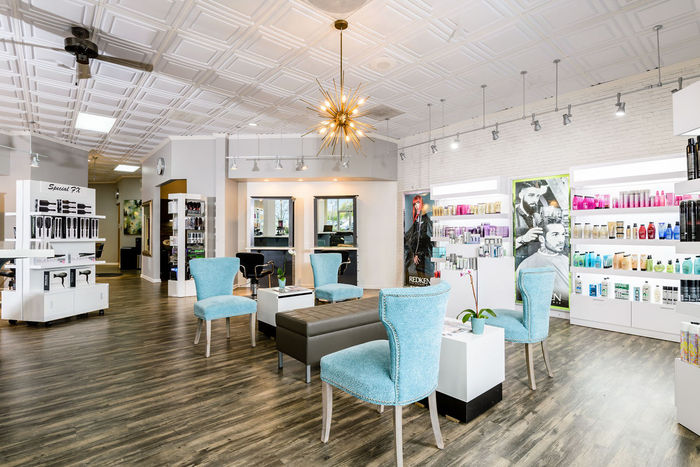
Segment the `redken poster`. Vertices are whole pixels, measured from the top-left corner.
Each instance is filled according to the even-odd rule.
[[[432,210],[432,204],[429,191],[419,193],[413,193],[405,195],[404,219],[404,277],[405,285],[414,286],[430,286],[430,279],[434,274],[434,265],[431,261],[433,243],[430,239],[433,235]]]
[[[513,181],[513,200],[516,279],[520,270],[525,269],[551,266],[556,270],[554,287],[551,304],[553,308],[568,310],[569,306],[570,281],[569,266],[570,244],[570,230],[569,211],[570,187],[568,174],[555,176],[520,180]],[[519,291],[516,287],[516,301],[522,301]]]

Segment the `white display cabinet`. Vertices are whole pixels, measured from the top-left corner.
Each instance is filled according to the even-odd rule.
[[[626,238],[627,226],[653,223],[657,228],[660,222],[675,224],[679,219],[679,208],[675,205],[676,185],[686,177],[685,156],[678,154],[638,160],[633,162],[602,164],[575,167],[571,169],[572,196],[608,195],[622,199],[621,193],[648,191],[650,195],[673,193],[673,202],[669,203],[669,197],[663,206],[602,208],[572,210],[572,259],[577,251],[582,254],[591,250],[602,257],[621,252],[632,255],[652,255],[654,265],[660,260],[664,268],[664,272],[602,268],[571,267],[572,293],[570,302],[570,320],[572,324],[673,341],[679,341],[680,322],[691,320],[693,314],[689,307],[695,304],[678,303],[674,304],[654,300],[656,286],[680,288],[680,279],[699,279],[695,276],[675,273],[675,260],[682,262],[686,255],[677,250],[682,243],[672,239],[659,239],[657,231],[655,239]],[[609,238],[610,234],[602,238],[574,238],[577,224],[584,232],[585,224],[600,226],[620,221],[624,227],[624,238]],[[629,299],[615,298],[615,283],[629,285]],[[609,285],[607,298],[600,296],[596,285],[602,284],[606,277]],[[649,285],[650,294],[649,301],[643,301],[642,293],[645,283]],[[674,273],[666,272],[668,259],[674,264]],[[581,294],[576,293],[577,277],[581,280]],[[639,288],[640,294],[639,302],[635,300],[634,288]],[[596,290],[592,297],[592,285]]]
[[[444,280],[452,286],[447,308],[447,317],[454,318],[464,309],[475,307],[470,281],[467,272],[472,272],[480,308],[515,308],[515,290],[514,261],[512,248],[512,220],[509,184],[503,177],[493,177],[431,186],[431,199],[433,203],[433,242],[436,247],[445,249],[446,257],[433,257],[432,260],[440,276],[430,282]],[[466,235],[458,233],[484,225],[488,224],[493,231],[481,236],[473,243],[463,243]],[[480,251],[485,255],[491,242],[500,244],[501,256],[480,256]],[[450,257],[456,258],[457,262],[449,261]]]
[[[675,361],[675,394],[676,418],[679,424],[684,426],[698,435],[700,435],[700,391],[697,390],[700,386],[700,367],[676,358]]]
[[[2,318],[13,321],[48,322],[57,319],[98,311],[102,314],[109,304],[109,285],[96,283],[96,265],[104,262],[95,259],[95,243],[106,241],[99,237],[99,221],[106,217],[95,214],[95,189],[33,180],[17,180],[15,248],[19,250],[53,250],[54,256],[17,259],[15,263],[15,289],[2,291]]]
[[[168,212],[171,217],[172,233],[170,240],[170,252],[169,259],[170,279],[168,283],[168,296],[183,297],[197,295],[194,280],[190,275],[189,266],[190,259],[207,257],[208,252],[206,197],[198,194],[190,194],[178,193],[168,195]]]

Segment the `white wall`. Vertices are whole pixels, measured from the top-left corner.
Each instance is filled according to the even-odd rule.
[[[314,196],[347,195],[358,195],[357,216],[358,238],[358,284],[366,288],[374,288],[393,287],[399,285],[400,275],[396,246],[398,242],[395,213],[397,209],[397,183],[392,181],[343,181],[339,182],[239,182],[238,207],[240,213],[248,212],[251,196],[293,196],[295,200],[295,245],[297,252],[295,270],[296,285],[313,286],[313,277],[309,256],[313,252],[314,242]],[[238,251],[246,251],[247,227],[243,213],[239,216],[238,235]]]
[[[95,213],[107,217],[100,221],[100,237],[105,238],[105,244],[102,255],[100,259],[109,263],[118,263],[118,239],[119,235],[118,220],[119,219],[115,196],[117,189],[117,183],[100,183],[96,184],[89,184],[89,187],[95,189],[96,200]]]
[[[639,75],[607,83],[564,95],[559,98],[559,112],[538,117],[543,129],[535,133],[529,119],[500,126],[500,140],[491,141],[491,128],[460,136],[461,146],[456,152],[449,149],[449,139],[437,143],[441,151],[435,156],[429,155],[427,145],[406,149],[406,161],[399,161],[399,191],[427,188],[436,183],[479,178],[495,175],[518,178],[532,176],[568,173],[571,166],[601,162],[634,159],[666,154],[685,153],[686,138],[673,136],[672,125],[672,94],[675,84],[623,96],[628,114],[623,117],[615,117],[615,97],[610,98],[598,103],[577,107],[577,103],[604,97],[654,84],[658,80],[656,70]],[[675,80],[679,76],[700,75],[700,59],[663,69],[663,81]],[[511,119],[522,114],[522,106],[486,116],[487,125]],[[447,126],[445,134],[481,127],[481,117]],[[554,98],[526,105],[526,114],[554,109]],[[426,133],[401,139],[399,147],[425,140]],[[574,104],[572,123],[566,126],[561,123],[568,104]]]

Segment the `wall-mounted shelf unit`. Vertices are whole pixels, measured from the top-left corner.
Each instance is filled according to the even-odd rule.
[[[194,280],[190,275],[189,264],[190,259],[208,257],[207,212],[207,204],[206,199],[203,195],[195,194],[176,193],[168,195],[168,211],[172,219],[172,234],[170,238],[170,251],[169,260],[170,278],[168,282],[168,296],[183,297],[197,295]]]
[[[15,289],[2,291],[2,318],[14,321],[44,322],[99,310],[101,314],[109,304],[109,284],[95,283],[96,273],[95,266],[104,261],[95,261],[95,243],[104,239],[99,237],[99,220],[105,217],[93,213],[96,204],[95,189],[31,180],[19,180],[17,184],[16,209],[16,249],[36,252],[49,249],[53,254],[15,260]]]
[[[598,195],[601,199],[607,195],[610,199],[610,207],[602,209],[576,209],[571,211],[572,225],[598,224],[608,229],[608,222],[621,221],[625,227],[625,238],[572,238],[572,248],[580,252],[591,250],[602,256],[622,251],[634,255],[651,255],[655,264],[660,260],[664,267],[664,272],[602,268],[571,267],[572,283],[581,280],[582,294],[571,293],[570,319],[573,324],[674,341],[679,341],[680,322],[689,318],[682,312],[688,307],[684,304],[670,305],[652,301],[634,300],[634,288],[642,290],[646,281],[652,291],[658,286],[675,287],[680,290],[680,280],[699,280],[700,276],[665,272],[668,260],[682,260],[677,251],[681,241],[658,238],[658,231],[654,239],[626,238],[626,226],[654,223],[657,229],[661,222],[674,224],[679,221],[679,208],[675,204],[676,187],[686,176],[684,155],[674,154],[627,162],[619,162],[575,167],[571,168],[572,196],[591,198]],[[643,206],[645,198],[655,197],[664,193],[662,206],[629,207],[623,203],[626,197],[633,206]],[[602,283],[605,277],[609,277],[609,297],[591,296],[593,288]],[[614,299],[616,283],[629,285],[629,300]],[[619,203],[616,209],[612,203],[616,197]],[[607,174],[623,175],[613,177]]]
[[[447,307],[447,317],[454,318],[463,310],[475,306],[467,271],[472,272],[480,307],[513,309],[515,305],[514,259],[512,255],[512,225],[510,185],[503,177],[492,178],[441,184],[431,186],[431,198],[434,202],[433,213],[438,212],[445,214],[432,216],[433,232],[431,239],[437,247],[445,248],[448,257],[436,257],[430,258],[440,279],[434,278],[432,282],[443,280],[448,282],[452,287]],[[456,233],[478,228],[480,224],[488,224],[493,232],[484,232],[478,239],[479,243],[465,241],[463,234]],[[498,242],[503,256],[494,257],[480,256],[480,246],[486,252],[486,242]],[[458,260],[459,264],[449,261],[450,257],[469,260]],[[466,263],[471,264],[471,268],[460,267]],[[466,210],[472,214],[462,214]]]

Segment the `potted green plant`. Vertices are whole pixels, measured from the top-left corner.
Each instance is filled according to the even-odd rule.
[[[476,311],[473,309],[466,309],[459,313],[457,317],[458,318],[463,315],[462,322],[465,323],[471,320],[472,332],[477,335],[483,334],[485,322],[489,315],[496,317],[494,311],[488,308],[479,309],[478,301],[475,290],[473,277],[471,271],[466,271],[469,276],[472,292],[474,298]],[[464,273],[461,274],[463,277]]]
[[[284,291],[284,289],[286,285],[286,274],[283,268],[278,268],[277,271],[277,276],[278,280],[279,288],[280,291]]]

